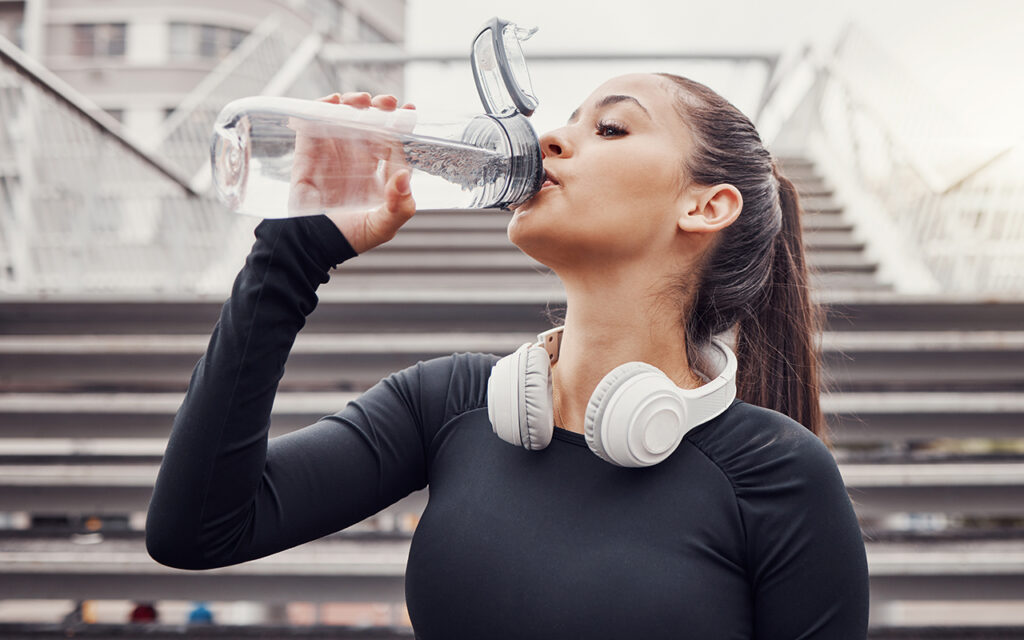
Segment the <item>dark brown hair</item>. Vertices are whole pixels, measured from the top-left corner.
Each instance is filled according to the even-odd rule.
[[[808,267],[805,258],[801,225],[802,209],[796,187],[782,174],[750,120],[736,107],[703,84],[672,74],[657,74],[672,81],[679,90],[678,109],[692,133],[695,144],[684,165],[687,183],[708,186],[726,183],[736,187],[744,199],[740,216],[722,231],[698,270],[698,282],[695,293],[691,274],[675,288],[685,296],[693,296],[685,321],[689,361],[698,363],[699,351],[713,336],[736,328],[737,396],[744,401],[786,414],[829,444],[825,419],[820,407],[820,382],[821,356],[817,344],[824,321],[823,311],[811,300]]]

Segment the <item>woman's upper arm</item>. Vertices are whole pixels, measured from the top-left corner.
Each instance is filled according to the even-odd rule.
[[[867,562],[861,530],[834,458],[824,444],[810,433],[793,432],[789,437],[783,436],[763,452],[769,458],[760,467],[757,476],[745,479],[738,491],[747,537],[754,605],[755,638],[769,640],[864,640],[867,631],[869,596]]]
[[[445,400],[438,382],[451,378],[452,357],[423,362],[388,376],[337,413],[299,430],[270,439],[262,482],[253,504],[250,549],[238,561],[262,556],[318,538],[361,521],[427,484],[426,441],[443,420]]]
[[[177,434],[183,440],[191,430],[197,436],[181,454],[168,450],[176,462],[161,472],[185,477],[180,480],[164,477],[162,495],[151,503],[146,542],[152,556],[163,564],[190,569],[221,567],[269,555],[345,528],[360,521],[426,485],[427,464],[424,440],[440,426],[446,401],[442,382],[451,377],[452,357],[423,362],[388,376],[335,414],[293,432],[266,440],[266,427],[214,444],[208,424],[182,425]],[[204,463],[205,454],[197,450],[200,443],[215,449],[213,466]]]

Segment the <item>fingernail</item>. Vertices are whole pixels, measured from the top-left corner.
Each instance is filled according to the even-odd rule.
[[[410,173],[406,172],[396,178],[396,186],[399,194],[405,196],[411,193],[410,183],[411,181],[411,177]]]

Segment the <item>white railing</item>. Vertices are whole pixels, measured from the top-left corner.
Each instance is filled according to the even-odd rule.
[[[809,150],[836,175],[853,175],[862,193],[846,196],[862,204],[847,207],[869,244],[875,242],[881,262],[888,260],[899,291],[1015,295],[1024,292],[1024,145],[1021,140],[993,142],[974,134],[951,113],[943,112],[944,102],[929,95],[858,28],[849,29],[833,54],[823,55],[808,50],[779,83],[778,98],[767,111],[761,128],[773,138],[776,146]],[[927,273],[913,269],[915,257]]]
[[[288,58],[292,44],[281,38],[278,15],[271,15],[262,22],[230,53],[214,68],[168,117],[152,145],[154,151],[175,165],[185,176],[194,177],[209,157],[209,137],[215,117],[223,105],[235,98],[258,94]]]
[[[122,134],[120,125],[96,105],[27,56],[13,44],[0,38],[0,292],[39,294],[148,294],[156,296],[225,291],[241,263],[257,220],[229,213],[209,195],[209,138],[215,116],[228,100],[269,91],[277,95],[323,95],[334,90],[333,71],[319,57],[322,36],[313,34],[297,45],[284,41],[272,15],[223,60],[171,116],[156,141],[146,146]]]
[[[196,194],[177,170],[121,135],[119,123],[0,36],[0,266],[0,292],[15,293],[148,292],[158,294],[176,290],[182,280],[199,279],[205,266],[220,252],[216,240],[232,218],[215,203]]]

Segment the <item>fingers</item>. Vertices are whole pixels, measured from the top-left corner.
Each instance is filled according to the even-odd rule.
[[[318,101],[326,102],[336,104],[344,104],[355,107],[362,108],[372,107],[386,111],[392,111],[398,107],[398,99],[394,95],[388,94],[383,94],[372,96],[367,92],[348,92],[346,93],[335,93],[318,99]],[[411,103],[406,103],[400,108],[407,109],[416,109],[415,105]]]

